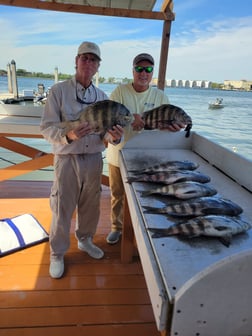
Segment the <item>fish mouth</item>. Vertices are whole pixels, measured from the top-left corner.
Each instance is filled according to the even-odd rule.
[[[129,115],[130,116],[125,116],[124,118],[125,122],[129,123],[129,122],[133,120],[133,117]]]

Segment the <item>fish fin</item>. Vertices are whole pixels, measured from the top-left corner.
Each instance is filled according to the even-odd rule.
[[[224,210],[223,210],[219,208],[215,208],[211,207],[212,208],[206,208],[202,209],[202,213],[205,215],[218,214],[224,214],[226,213],[224,208]]]
[[[219,237],[219,240],[224,246],[229,247],[231,243],[231,241],[232,235],[226,235],[222,237]]]
[[[143,212],[148,213],[159,213],[159,208],[157,208],[149,206],[144,206],[142,207],[146,210]]]
[[[144,130],[152,130],[153,128],[145,124],[144,126]]]
[[[151,195],[153,193],[150,191],[141,191],[141,196],[143,197]]]
[[[189,219],[194,218],[200,215],[190,214],[182,213],[170,212],[166,212],[167,217],[168,216],[180,218],[184,218]]]
[[[137,181],[139,178],[139,176],[135,175],[137,176],[128,176],[127,178],[127,182],[130,183]]]
[[[195,238],[200,236],[197,234],[183,234],[188,238],[190,239]]]
[[[227,226],[218,225],[214,227],[217,231],[223,231],[227,230]]]

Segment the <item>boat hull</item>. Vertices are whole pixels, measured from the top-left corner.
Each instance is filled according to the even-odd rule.
[[[224,107],[224,105],[222,104],[209,104],[208,108],[211,109],[223,109]]]

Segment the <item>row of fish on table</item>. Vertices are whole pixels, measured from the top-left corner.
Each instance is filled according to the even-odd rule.
[[[141,197],[147,197],[151,195],[159,195],[171,198],[164,207],[143,206],[145,213],[149,213],[165,215],[169,218],[180,219],[179,221],[165,228],[148,228],[152,233],[153,238],[167,237],[176,235],[188,238],[203,236],[212,237],[216,237],[227,247],[230,245],[232,236],[246,231],[252,228],[252,224],[240,217],[243,210],[240,206],[231,200],[222,197],[218,195],[218,191],[210,184],[211,177],[195,170],[200,166],[193,162],[185,160],[186,161],[169,161],[151,166],[140,170],[129,170],[128,183],[139,182],[151,183],[150,189],[141,192]]]

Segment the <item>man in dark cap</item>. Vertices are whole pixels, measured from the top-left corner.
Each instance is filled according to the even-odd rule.
[[[118,86],[110,95],[110,99],[124,104],[134,116],[134,120],[133,123],[124,129],[124,141],[115,146],[108,145],[107,152],[107,158],[109,166],[109,178],[111,193],[111,230],[106,239],[109,244],[114,244],[119,241],[122,229],[123,219],[124,188],[119,167],[119,151],[129,139],[144,129],[144,122],[141,118],[141,114],[145,111],[149,110],[164,104],[168,104],[169,100],[163,91],[156,88],[150,85],[153,76],[154,66],[154,59],[149,53],[141,53],[134,58],[133,63],[133,82],[128,84]],[[185,126],[183,125],[176,125],[168,127],[170,131],[178,131]]]

